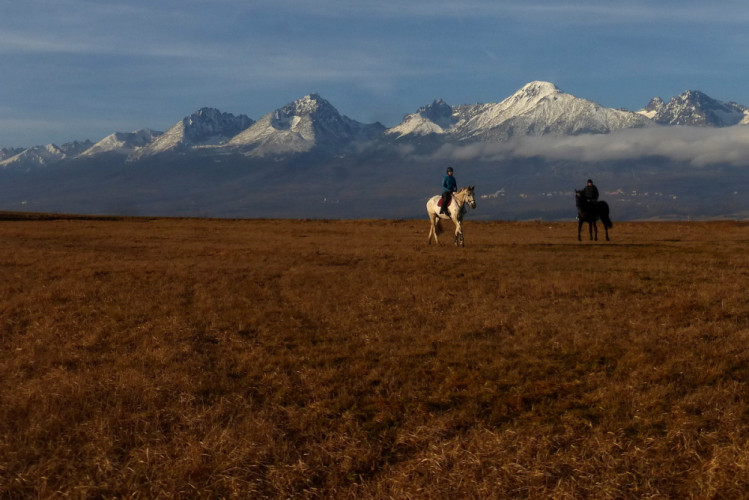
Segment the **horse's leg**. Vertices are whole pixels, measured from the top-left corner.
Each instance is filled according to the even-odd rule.
[[[594,240],[597,241],[598,241],[597,237],[598,233],[597,224],[594,220],[593,224],[594,234]]]
[[[454,241],[456,246],[460,246],[464,247],[464,236],[462,231],[462,227],[461,227],[457,229],[456,230],[455,237],[455,241]]]
[[[588,221],[589,229],[589,240],[592,241],[593,241],[593,223],[589,222]]]
[[[436,225],[438,220],[438,215],[431,212],[430,217],[430,231],[428,239],[428,244],[432,245],[431,244],[432,235],[434,238],[435,244],[439,245],[439,242],[436,229]]]
[[[464,236],[463,235],[463,217],[458,217],[458,223],[460,226],[460,233],[459,237],[460,239],[460,244],[461,248],[466,246],[466,241]]]
[[[430,230],[429,232],[427,241],[428,245],[431,245],[432,241],[433,234],[435,233],[434,216],[433,212],[427,207],[428,216],[430,224]]]
[[[583,222],[582,218],[578,218],[578,241],[582,241],[581,238],[581,230],[583,223]]]
[[[456,217],[451,217],[455,225],[455,238],[454,242],[456,246],[459,246],[459,242],[462,236],[462,229],[459,219],[458,221]]]
[[[604,225],[605,235],[606,241],[610,241],[608,231],[608,227],[605,223]]]

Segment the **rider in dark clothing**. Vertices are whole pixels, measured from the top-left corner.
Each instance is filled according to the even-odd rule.
[[[453,174],[453,167],[448,167],[445,175],[443,179],[442,186],[443,191],[442,196],[442,203],[440,213],[449,215],[447,208],[451,200],[451,196],[453,192],[457,191],[457,182]]]
[[[592,179],[588,179],[587,184],[582,191],[582,195],[585,201],[589,203],[593,203],[597,202],[599,195],[598,189],[593,183]]]

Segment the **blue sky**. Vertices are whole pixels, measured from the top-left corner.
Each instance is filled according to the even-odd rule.
[[[367,123],[378,121],[391,128],[405,115],[439,97],[453,105],[500,101],[533,79],[551,81],[564,91],[610,107],[640,109],[655,95],[667,99],[688,89],[700,90],[717,99],[749,105],[749,1],[597,1],[380,0],[376,2],[276,0],[147,0],[0,0],[0,146],[27,146],[84,139],[96,141],[113,132],[148,128],[164,130],[204,105],[255,119],[311,92],[318,92],[346,116]]]

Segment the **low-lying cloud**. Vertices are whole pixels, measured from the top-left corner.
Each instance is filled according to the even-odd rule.
[[[749,126],[735,126],[726,128],[666,127],[621,130],[610,134],[592,134],[558,137],[522,137],[501,143],[482,143],[444,146],[438,154],[456,161],[500,160],[508,157],[541,157],[551,160],[594,162],[629,160],[655,156],[662,157],[694,167],[721,164],[736,166],[749,166]]]

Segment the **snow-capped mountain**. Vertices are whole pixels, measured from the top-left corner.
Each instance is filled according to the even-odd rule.
[[[723,102],[712,98],[701,92],[693,90],[688,90],[678,96],[673,97],[667,104],[659,97],[652,99],[648,105],[638,112],[659,124],[710,127],[723,127],[749,123],[749,108],[733,102]]]
[[[194,147],[219,145],[229,140],[253,124],[253,120],[245,115],[236,116],[230,113],[223,113],[214,108],[202,108],[181,120],[146,146],[134,153],[130,159],[139,159],[144,157],[167,152],[188,149]]]
[[[95,214],[242,217],[419,217],[423,206],[419,200],[435,193],[443,166],[449,162],[459,168],[461,182],[477,182],[484,193],[506,193],[482,196],[482,218],[574,218],[569,189],[592,175],[610,196],[619,193],[615,213],[637,218],[699,216],[749,218],[749,168],[742,149],[749,131],[746,106],[720,102],[693,91],[665,102],[657,98],[637,113],[608,108],[563,92],[549,82],[531,82],[500,102],[452,106],[439,99],[405,116],[400,124],[388,130],[379,123],[363,124],[340,114],[330,103],[313,93],[264,115],[258,122],[205,107],[180,121],[163,134],[147,130],[109,135],[95,144],[90,141],[0,150],[0,201],[6,210]],[[495,146],[510,138],[531,135],[554,137]],[[396,166],[397,182],[382,184],[382,171]],[[647,131],[605,135],[611,132],[634,127],[653,127]],[[697,129],[688,125],[728,127],[724,130]],[[316,172],[321,182],[309,182],[308,172]],[[567,139],[558,136],[596,134],[597,136]]]
[[[434,101],[429,105],[419,108],[416,113],[406,115],[400,124],[387,130],[387,134],[395,137],[414,136],[423,136],[431,134],[443,134],[457,123],[457,116],[452,107],[443,100],[439,99]]]
[[[265,115],[250,127],[230,140],[224,147],[238,149],[250,156],[260,157],[308,152],[314,149],[333,151],[343,150],[354,142],[371,140],[381,135],[386,128],[379,123],[371,124],[363,124],[340,114],[330,103],[314,92]]]
[[[24,150],[19,153],[0,162],[0,167],[7,168],[22,169],[29,169],[52,165],[62,160],[75,157],[79,155],[84,151],[92,146],[91,141],[87,140],[85,141],[75,141],[63,144],[62,146],[51,144],[40,146],[35,146]]]
[[[689,91],[666,102],[659,98],[653,99],[647,107],[637,112],[608,108],[591,101],[565,93],[549,82],[537,81],[528,83],[512,95],[497,103],[452,106],[439,99],[405,116],[400,124],[387,130],[380,123],[364,124],[341,115],[332,104],[314,92],[265,115],[256,123],[245,115],[237,116],[211,108],[203,108],[179,121],[163,134],[146,129],[128,133],[114,133],[93,145],[90,141],[78,141],[58,147],[52,144],[24,149],[0,149],[0,168],[12,166],[16,169],[29,169],[79,157],[94,161],[100,154],[110,154],[132,163],[164,152],[186,154],[199,150],[205,154],[238,153],[261,160],[267,157],[275,160],[313,151],[332,158],[366,150],[368,145],[376,143],[379,152],[385,151],[388,143],[404,141],[427,148],[439,148],[443,143],[482,142],[499,142],[520,136],[603,134],[622,129],[673,125],[724,126],[749,124],[749,108],[735,103],[717,101],[698,91]]]
[[[104,138],[82,153],[81,156],[93,156],[110,152],[122,155],[130,155],[153,142],[162,133],[147,129],[143,129],[132,132],[116,132]]]
[[[587,133],[603,134],[621,129],[653,126],[653,122],[637,113],[604,107],[594,102],[564,93],[551,83],[536,81],[524,86],[511,96],[498,103],[453,106],[448,120],[446,104],[436,102],[404,118],[402,123],[390,129],[385,133],[398,139],[413,136],[432,134],[444,134],[448,140],[461,141],[503,141],[515,136],[532,135],[575,135]],[[441,121],[436,123],[433,117]]]

